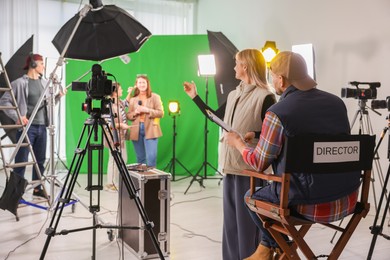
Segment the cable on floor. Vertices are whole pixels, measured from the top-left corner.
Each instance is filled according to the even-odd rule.
[[[8,253],[4,259],[5,260],[7,260],[10,255],[16,251],[16,250],[25,245],[29,242],[37,238],[41,233],[49,218],[50,212],[48,210],[46,218],[44,222],[38,232],[34,237],[30,238],[24,242],[17,246],[12,250],[8,252]]]

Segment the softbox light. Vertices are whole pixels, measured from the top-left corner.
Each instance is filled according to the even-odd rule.
[[[235,73],[234,69],[235,65],[235,56],[238,50],[228,38],[221,32],[215,32],[207,31],[209,43],[210,51],[215,57],[216,73],[214,77],[216,89],[218,105],[221,106],[226,102],[228,94],[237,87],[240,81],[235,78]]]

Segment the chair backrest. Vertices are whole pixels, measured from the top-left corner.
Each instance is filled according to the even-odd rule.
[[[285,143],[284,150],[286,161],[285,168],[285,172],[331,173],[334,172],[347,172],[359,170],[371,170],[374,153],[375,141],[375,136],[367,135],[316,135],[305,135],[288,137]]]
[[[288,137],[284,144],[282,157],[286,160],[284,175],[272,175],[245,170],[245,174],[250,176],[251,181],[250,196],[246,197],[246,202],[249,208],[256,213],[263,223],[264,227],[269,231],[282,250],[281,259],[301,259],[297,251],[298,247],[307,259],[318,259],[308,244],[310,239],[305,240],[304,237],[315,222],[295,216],[291,211],[288,205],[291,182],[291,176],[295,173],[316,173],[321,174],[349,172],[361,172],[362,182],[360,197],[353,213],[345,227],[335,225],[331,223],[321,223],[334,230],[342,232],[328,256],[330,260],[338,259],[361,219],[367,215],[370,207],[368,199],[371,172],[375,143],[375,136],[365,135],[305,135],[301,136]],[[271,181],[280,184],[280,203],[277,204],[251,197],[255,190],[255,178]],[[291,238],[288,242],[283,235],[287,235]]]

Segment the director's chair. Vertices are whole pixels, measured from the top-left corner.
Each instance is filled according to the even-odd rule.
[[[342,172],[361,171],[361,186],[360,195],[354,211],[347,224],[343,227],[329,223],[319,223],[342,233],[328,256],[328,259],[338,259],[361,219],[367,215],[370,206],[368,202],[368,198],[371,172],[375,142],[375,136],[365,135],[306,135],[286,138],[282,152],[286,154],[285,172],[280,176],[256,172],[251,170],[244,170],[243,173],[250,176],[250,196],[245,198],[247,204],[250,209],[256,213],[263,223],[264,227],[269,231],[279,245],[283,252],[280,259],[299,259],[298,248],[307,259],[316,259],[320,256],[315,255],[304,238],[309,230],[316,222],[311,221],[300,217],[293,216],[288,206],[288,200],[290,184],[290,178],[293,172],[317,174],[315,173],[334,173],[330,177],[337,181],[337,174],[334,172]],[[257,178],[267,181],[277,182],[281,183],[280,198],[280,204],[275,204],[264,201],[252,199],[251,196],[255,191],[255,179]],[[332,155],[332,151],[327,152],[319,147],[327,146],[336,147],[340,146],[345,147],[347,141],[358,147],[358,156],[354,156],[346,158],[339,156],[325,156]],[[286,241],[281,234],[287,235],[291,241]]]

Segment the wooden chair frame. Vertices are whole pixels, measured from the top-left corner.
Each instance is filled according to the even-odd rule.
[[[300,259],[297,249],[299,249],[307,259],[316,259],[318,258],[311,249],[308,244],[304,239],[305,236],[315,222],[300,218],[291,215],[288,206],[288,197],[290,185],[290,177],[293,172],[304,172],[319,173],[361,170],[363,175],[361,175],[362,181],[360,195],[354,212],[349,220],[347,225],[343,227],[329,223],[321,224],[342,233],[328,256],[328,259],[338,259],[361,219],[365,217],[369,211],[370,206],[368,202],[369,189],[370,185],[374,146],[375,146],[375,136],[364,135],[332,136],[312,136],[289,137],[285,143],[283,152],[287,153],[286,172],[279,176],[256,172],[251,170],[244,170],[243,173],[250,177],[250,197],[245,198],[247,204],[250,209],[256,213],[263,223],[264,227],[268,230],[283,251],[283,253],[280,259]],[[301,149],[311,149],[311,154],[313,154],[313,142],[324,141],[338,142],[343,140],[350,141],[359,141],[361,151],[359,161],[354,163],[314,164],[312,158],[305,155]],[[255,191],[255,187],[256,179],[281,183],[280,204],[275,204],[264,201],[252,199],[251,196]],[[282,234],[289,236],[292,240],[287,242],[283,237]],[[287,159],[290,154],[291,159]]]

